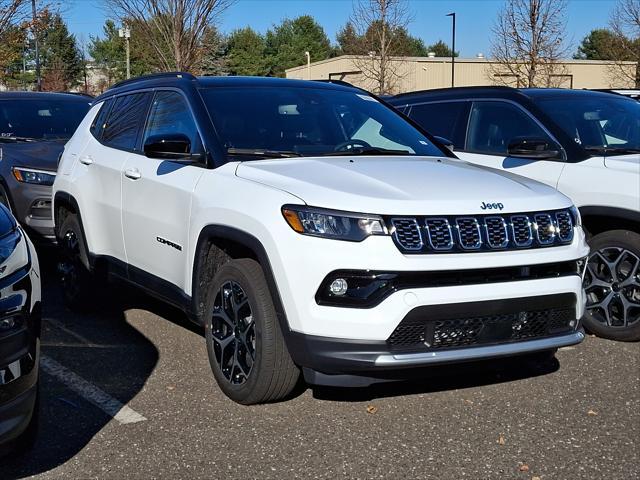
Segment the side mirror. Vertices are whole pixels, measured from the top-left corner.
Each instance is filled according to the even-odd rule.
[[[433,138],[443,145],[449,150],[452,152],[454,151],[454,142],[444,137],[438,136],[434,136]]]
[[[151,158],[173,160],[199,160],[202,155],[193,155],[190,153],[191,147],[191,140],[184,134],[177,133],[175,134],[168,134],[152,136],[146,139],[143,148],[144,153],[147,157]]]
[[[539,160],[550,159],[556,159],[560,158],[560,153],[556,146],[549,143],[546,139],[540,138],[531,138],[519,137],[512,140],[508,146],[508,157]]]

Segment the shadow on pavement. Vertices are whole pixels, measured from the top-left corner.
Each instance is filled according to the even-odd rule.
[[[95,313],[79,314],[70,311],[64,307],[56,276],[55,252],[49,249],[43,249],[39,251],[43,292],[43,328],[41,340],[41,357],[53,360],[124,404],[128,403],[142,388],[155,367],[158,359],[158,351],[153,344],[126,321],[124,313],[133,299],[145,295],[131,290],[122,294],[123,286],[108,287],[96,304]],[[22,455],[0,459],[0,478],[19,478],[45,472],[65,463],[78,454],[93,437],[111,420],[110,416],[41,368],[40,373],[40,410],[39,429],[35,445],[30,451]]]

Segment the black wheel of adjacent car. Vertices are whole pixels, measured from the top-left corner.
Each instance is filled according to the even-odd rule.
[[[584,279],[584,286],[587,299],[587,309],[584,319],[584,324],[587,329],[598,336],[615,340],[630,341],[640,340],[640,235],[629,231],[618,230],[606,232],[593,236],[590,241],[591,250]]]
[[[206,323],[206,341],[210,364],[216,381],[225,394],[233,400],[242,404],[253,404],[279,400],[290,394],[299,379],[299,370],[290,357],[280,328],[267,283],[260,265],[252,259],[240,259],[231,261],[220,268],[209,287],[207,309],[211,314]]]
[[[66,305],[72,309],[84,309],[90,304],[92,292],[92,276],[88,268],[89,264],[81,227],[76,215],[70,213],[63,221],[58,233],[58,241],[60,248],[60,256],[59,269],[61,284]]]

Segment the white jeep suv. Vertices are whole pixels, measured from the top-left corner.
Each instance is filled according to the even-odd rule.
[[[91,302],[91,276],[107,273],[124,279],[183,309],[193,320],[204,327],[212,371],[223,392],[237,402],[248,404],[284,398],[292,391],[302,371],[309,384],[362,385],[415,375],[422,366],[531,353],[545,354],[584,339],[579,320],[585,311],[581,277],[588,252],[578,213],[568,198],[548,186],[463,162],[391,108],[361,90],[337,84],[261,78],[197,78],[187,74],[164,74],[123,82],[96,99],[90,111],[65,149],[54,185],[54,213],[57,235],[64,254],[61,270],[66,300],[74,307]]]

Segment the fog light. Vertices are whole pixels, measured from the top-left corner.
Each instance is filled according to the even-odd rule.
[[[7,330],[14,328],[16,324],[15,322],[15,318],[14,317],[10,317],[8,318],[0,319],[0,331]]]
[[[330,285],[329,289],[332,295],[343,296],[347,292],[348,288],[348,284],[346,280],[342,278],[335,279]]]

